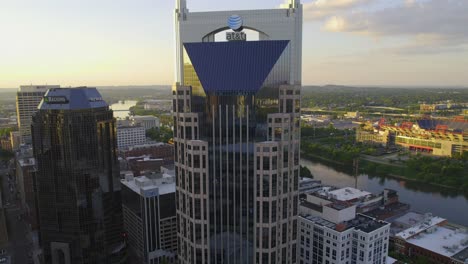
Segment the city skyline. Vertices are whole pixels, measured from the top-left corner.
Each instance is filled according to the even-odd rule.
[[[77,3],[65,3],[55,0],[36,2],[24,0],[5,3],[0,13],[0,30],[7,41],[0,43],[2,53],[0,88],[16,88],[23,84],[35,83],[44,84],[57,83],[65,86],[154,85],[171,85],[174,81],[174,51],[173,16],[174,0],[156,4],[152,1],[81,1]],[[467,29],[463,26],[468,20],[464,15],[468,9],[468,2],[460,0],[318,0],[304,2],[303,85],[340,84],[344,85],[429,86],[468,86],[468,77],[464,73],[468,62]],[[283,1],[279,0],[244,1],[215,3],[205,0],[187,2],[189,10],[270,9],[278,7]]]

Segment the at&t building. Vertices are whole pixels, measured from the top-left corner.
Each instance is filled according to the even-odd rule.
[[[302,24],[302,6],[299,1],[292,0],[281,9],[208,12],[189,12],[185,0],[178,0],[175,15],[176,39],[176,84],[173,89],[174,135],[177,189],[178,255],[179,263],[296,263],[297,218],[300,147],[300,111]]]

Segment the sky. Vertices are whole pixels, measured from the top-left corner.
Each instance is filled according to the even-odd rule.
[[[171,85],[174,81],[174,41],[173,18],[175,0],[86,0],[74,1],[52,0],[0,0],[0,88],[15,88],[23,84],[59,84],[63,86],[152,85]],[[303,45],[303,85],[339,84],[344,85],[412,86],[468,86],[468,0],[303,0],[304,10]],[[235,1],[187,0],[189,11],[277,8],[284,0],[239,0]]]

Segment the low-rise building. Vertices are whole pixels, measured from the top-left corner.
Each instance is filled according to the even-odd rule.
[[[332,264],[347,264],[363,263],[387,264],[390,228],[390,223],[359,213],[384,202],[383,195],[377,196],[368,192],[349,187],[343,188],[336,188],[328,186],[323,186],[301,194],[299,209],[300,214],[299,221],[298,259],[301,264],[317,263]]]
[[[159,264],[164,260],[168,263],[174,263],[176,259],[177,249],[177,226],[176,219],[175,184],[174,177],[165,177],[157,179],[149,179],[145,177],[134,177],[127,173],[126,178],[121,180],[122,188],[122,201],[125,229],[127,233],[128,241],[132,263]]]
[[[468,262],[468,248],[465,248],[465,249],[452,256],[452,258],[453,264],[467,264]]]
[[[427,263],[438,264],[450,264],[454,263],[459,264],[464,263],[468,258],[468,233],[466,227],[457,226],[450,224],[446,219],[429,214],[422,214],[414,212],[408,212],[408,213],[395,219],[391,220],[392,224],[391,229],[391,242],[396,252],[411,257],[417,257],[425,259]]]
[[[356,141],[360,142],[380,144],[387,146],[398,145],[411,151],[420,152],[437,156],[443,156],[450,157],[468,152],[468,122],[464,119],[457,118],[453,119],[422,119],[415,122],[403,122],[400,124],[391,125],[381,121],[371,130],[366,130],[362,129],[356,132]]]
[[[354,263],[358,264],[365,263],[385,264],[388,256],[389,234],[390,224],[361,214],[356,214],[356,206],[347,204],[336,203],[323,206],[315,204],[317,211],[316,215],[299,215],[298,263],[305,264],[321,263],[328,264],[337,263],[350,264]]]
[[[143,127],[147,130],[151,129],[152,128],[159,128],[160,126],[160,121],[158,117],[152,116],[134,116],[130,117],[130,119],[132,121],[132,125],[136,126],[138,125]]]
[[[361,129],[357,129],[356,134],[356,141],[368,144],[373,144],[380,145],[384,147],[387,147],[394,143],[391,139],[389,131],[366,131]]]
[[[321,182],[322,181],[309,178],[308,178],[302,177],[304,178],[300,178],[299,183],[299,191],[300,195],[304,196],[306,193],[310,192],[314,192],[318,190],[323,187]]]
[[[171,112],[172,108],[172,100],[145,100],[144,103],[144,109],[147,110],[157,110],[161,112]]]
[[[127,157],[126,160],[128,164],[128,167],[134,174],[138,176],[146,174],[155,172],[160,173],[161,171],[161,166],[171,164],[173,164],[173,161],[169,160],[160,159],[156,159],[149,156],[141,156],[139,157]]]
[[[326,205],[331,204],[338,202],[355,205],[357,213],[365,213],[378,208],[384,206],[383,195],[376,195],[369,192],[364,191],[350,187],[341,188],[337,188],[330,186],[322,186],[306,193],[301,198],[301,204],[305,206],[302,207],[302,213],[309,214],[311,213],[307,209],[307,205],[314,204]]]
[[[117,144],[119,149],[124,148],[131,146],[144,144],[146,141],[146,131],[144,127],[140,126],[119,126],[121,127],[117,127]]]
[[[8,151],[12,151],[12,147],[10,139],[8,136],[2,136],[4,137],[0,137],[0,149],[2,149]]]
[[[356,112],[348,112],[345,114],[344,115],[345,118],[355,119],[360,118],[360,114],[357,110]]]
[[[167,160],[174,160],[174,146],[170,144],[164,143],[150,143],[138,145],[130,146],[126,148],[120,150],[120,155],[125,158],[130,157],[136,157],[145,155],[150,156],[154,158],[159,158]]]
[[[411,227],[397,234],[394,239],[395,241],[395,249],[401,254],[411,257],[421,257],[425,259],[430,263],[437,264],[441,264],[464,263],[465,259],[461,259],[465,256],[468,246],[468,233],[466,229],[460,229],[446,224],[446,220],[438,217],[434,217],[430,216],[423,219],[423,221],[418,223]]]
[[[439,110],[445,110],[451,107],[447,104],[420,104],[420,111],[423,112],[431,112]]]

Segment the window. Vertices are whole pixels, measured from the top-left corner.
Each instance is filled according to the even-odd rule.
[[[267,228],[262,228],[262,246],[264,249],[268,249],[269,247],[269,229]]]
[[[273,174],[272,177],[272,196],[276,196],[277,194],[277,174]]]
[[[268,223],[270,218],[269,217],[269,202],[263,202],[263,212],[262,216],[263,220],[263,223]]]
[[[200,173],[196,173],[192,174],[194,175],[194,193],[196,194],[200,194]]]
[[[263,187],[262,185],[263,191],[263,197],[269,197],[270,195],[269,181],[270,179],[269,175],[265,174],[264,176],[263,174],[263,180],[262,178]]]
[[[271,222],[276,222],[277,212],[277,202],[275,201],[272,202],[271,213]]]

